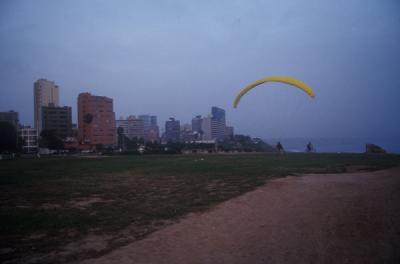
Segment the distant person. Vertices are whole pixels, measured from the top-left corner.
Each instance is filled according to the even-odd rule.
[[[309,142],[306,147],[306,151],[307,153],[314,152],[314,148],[311,142]]]
[[[276,146],[277,149],[279,153],[284,153],[284,149],[281,143],[279,141]]]

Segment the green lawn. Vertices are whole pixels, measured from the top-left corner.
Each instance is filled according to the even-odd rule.
[[[238,154],[236,155],[200,155],[120,156],[100,158],[50,158],[0,161],[0,256],[0,260],[21,261],[20,257],[45,256],[40,262],[65,262],[106,253],[111,249],[141,238],[189,212],[198,212],[207,209],[220,202],[254,189],[269,179],[290,174],[328,172],[344,172],[348,166],[361,166],[372,170],[386,168],[400,165],[400,155],[328,154],[287,154],[282,156],[275,154]],[[79,247],[75,251],[66,246],[83,240],[89,236],[99,236],[106,245],[99,248]],[[44,255],[54,251],[64,252],[63,256]]]

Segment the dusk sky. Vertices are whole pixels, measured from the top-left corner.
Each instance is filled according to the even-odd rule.
[[[14,110],[19,112],[21,124],[33,124],[33,82],[40,78],[46,78],[59,84],[61,105],[72,106],[75,124],[77,97],[81,91],[113,98],[116,117],[143,114],[158,115],[160,128],[168,117],[174,117],[188,124],[193,116],[208,114],[213,105],[225,108],[228,125],[235,126],[235,132],[262,137],[392,137],[400,135],[400,0],[366,0],[232,1],[151,1],[147,0],[139,1],[30,1],[0,0],[0,74],[1,86],[0,111]],[[269,75],[288,75],[304,81],[314,89],[317,98],[312,99],[299,90],[283,84],[265,84],[255,89],[242,99],[237,109],[233,109],[232,103],[237,93],[250,82]]]

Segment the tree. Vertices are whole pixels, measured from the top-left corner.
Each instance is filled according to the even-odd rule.
[[[55,130],[43,130],[40,134],[39,146],[42,147],[50,149],[57,150],[64,149],[64,144],[62,140],[55,134],[57,134]]]
[[[165,153],[170,154],[180,154],[182,150],[182,144],[179,142],[167,142],[167,143],[165,147]]]
[[[96,150],[101,152],[102,151],[106,150],[105,149],[105,146],[103,144],[99,143],[100,144],[96,144]]]
[[[124,129],[123,127],[119,127],[117,128],[118,142],[118,146],[119,148],[124,150],[125,148],[126,150],[126,138],[124,134]]]
[[[8,151],[13,152],[17,150],[17,131],[15,127],[11,123],[7,122],[0,122],[0,152]]]

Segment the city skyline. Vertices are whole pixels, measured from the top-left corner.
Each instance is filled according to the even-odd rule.
[[[400,132],[399,110],[400,80],[396,78],[400,63],[399,39],[400,5],[395,0],[373,1],[354,0],[329,2],[313,1],[284,2],[275,0],[250,2],[243,1],[208,1],[196,2],[180,0],[160,3],[122,1],[118,4],[98,0],[94,3],[73,1],[6,1],[0,3],[0,34],[2,38],[0,45],[0,77],[2,81],[2,95],[0,99],[0,111],[19,111],[21,123],[32,123],[33,102],[30,97],[33,82],[40,78],[55,80],[60,87],[61,105],[75,106],[76,95],[85,92],[113,97],[116,107],[116,116],[136,114],[157,115],[161,125],[170,117],[188,121],[194,116],[208,111],[209,107],[215,105],[225,109],[231,125],[237,129],[237,133],[264,137],[396,137]],[[271,84],[251,92],[241,103],[238,109],[232,109],[232,100],[242,88],[254,80],[271,75],[289,75],[304,81],[316,91],[316,99],[312,100],[282,84]],[[76,110],[72,118],[76,121]]]
[[[88,92],[83,92],[79,93],[77,97],[78,107],[76,108],[72,106],[61,106],[62,96],[58,95],[64,90],[58,85],[56,85],[57,81],[44,78],[40,78],[33,82],[33,97],[34,105],[36,105],[35,101],[39,101],[38,94],[44,94],[46,99],[44,103],[39,104],[34,107],[33,119],[32,123],[28,122],[19,122],[19,125],[24,126],[30,126],[37,129],[39,132],[42,128],[42,125],[37,125],[42,122],[35,121],[35,113],[38,112],[38,116],[42,117],[42,107],[59,108],[70,108],[69,112],[70,111],[73,113],[72,124],[78,126],[79,120],[78,110],[79,108],[79,94],[92,94]],[[115,113],[115,120],[118,121],[127,120],[130,118],[137,116],[138,119],[141,119],[146,122],[151,122],[145,119],[150,118],[155,119],[155,124],[157,124],[158,115],[154,114],[148,114],[142,113],[138,114],[126,113],[121,113],[118,117]],[[210,117],[213,116],[212,112],[218,109],[223,111],[223,127],[226,128],[225,114],[225,110],[215,106],[210,106],[211,110]],[[195,114],[190,120],[186,120],[186,122],[182,122],[182,126],[185,124],[191,123],[192,119],[196,117],[202,115]],[[16,109],[12,109],[5,111],[0,111],[5,113],[8,112],[16,112],[19,116],[20,112]],[[45,92],[38,92],[38,89],[41,88],[40,84],[44,84]],[[163,123],[168,122],[172,118],[179,120],[181,120],[173,116],[169,116]],[[113,100],[113,98],[108,96],[102,95],[92,95],[98,97],[104,97]],[[165,130],[162,126],[157,128],[161,132],[165,132]],[[55,95],[53,95],[53,88],[57,89]],[[150,124],[146,125],[149,126]]]

